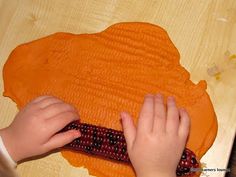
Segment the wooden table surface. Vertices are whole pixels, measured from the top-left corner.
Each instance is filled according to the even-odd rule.
[[[236,0],[124,0],[15,0],[0,0],[0,67],[1,73],[4,64],[10,52],[18,45],[56,32],[87,33],[99,32],[111,25],[118,22],[128,22],[133,21],[148,22],[159,25],[168,31],[169,35],[181,54],[181,63],[191,74],[191,79],[194,83],[200,80],[206,80],[208,84],[208,92],[214,105],[215,110],[218,118],[219,126],[218,134],[214,144],[201,161],[209,168],[226,168],[235,134],[236,126],[236,60],[234,54],[236,54]],[[83,168],[75,168],[70,165],[63,159],[59,153],[55,153],[44,158],[23,163],[19,165],[17,170],[22,177],[77,177],[88,176],[88,171]],[[5,98],[1,94],[0,99],[0,128],[7,126],[13,119],[17,111],[15,104],[9,98]],[[205,176],[224,177],[224,172],[208,172]],[[1,76],[0,85],[0,92],[3,93],[3,82]]]

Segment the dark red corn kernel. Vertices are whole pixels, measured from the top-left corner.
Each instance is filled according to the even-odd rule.
[[[184,159],[182,160],[186,159],[187,155],[186,156],[186,152],[183,152],[182,157],[181,155],[181,159]]]
[[[62,148],[83,152],[90,154],[95,155],[109,159],[122,162],[131,163],[128,156],[127,147],[124,135],[122,131],[119,131],[98,126],[82,123],[77,121],[71,123],[65,127],[62,131],[65,131],[73,129],[80,130],[81,136]],[[194,153],[190,150],[186,148],[182,155],[179,163],[176,170],[176,176],[192,176],[195,172],[190,170],[193,168],[199,168],[199,164]]]

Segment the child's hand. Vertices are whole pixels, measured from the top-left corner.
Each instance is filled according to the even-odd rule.
[[[121,114],[124,132],[128,148],[128,152],[130,159],[138,177],[176,177],[176,169],[179,161],[181,157],[183,151],[185,147],[186,140],[189,132],[190,121],[188,115],[186,111],[182,109],[178,110],[176,106],[175,101],[173,97],[169,97],[167,101],[167,112],[164,105],[162,95],[159,94],[155,96],[149,95],[146,96],[140,115],[138,122],[137,129],[136,129],[132,120],[129,114],[125,113]]]
[[[11,156],[16,162],[26,158],[42,154],[69,143],[80,136],[80,132],[76,130],[72,130],[65,132],[56,134],[59,131],[71,122],[76,120],[79,118],[76,109],[70,105],[65,103],[57,98],[50,96],[42,96],[37,98],[24,107],[16,116],[14,120],[10,126],[0,131],[0,134],[6,147],[8,151]]]

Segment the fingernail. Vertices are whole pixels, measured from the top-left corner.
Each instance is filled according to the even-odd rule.
[[[154,96],[151,94],[147,94],[146,93],[145,98],[149,98]]]
[[[124,119],[126,115],[126,113],[125,112],[121,112],[120,114],[122,122],[123,120],[124,122]]]
[[[175,101],[174,97],[172,96],[170,96],[166,99],[169,101]]]
[[[80,131],[76,131],[75,133],[75,137],[81,137],[81,132]]]
[[[163,102],[163,95],[159,93],[155,96],[156,99],[162,102]]]
[[[180,108],[179,110],[180,114],[188,114],[185,108]]]
[[[173,96],[169,96],[167,99],[167,103],[171,104],[175,104],[175,98]]]
[[[121,112],[120,115],[122,118],[124,116],[124,112]]]

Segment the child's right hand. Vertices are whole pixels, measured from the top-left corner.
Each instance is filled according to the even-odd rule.
[[[65,103],[61,100],[51,96],[42,96],[37,98],[24,107],[16,116],[14,120],[9,127],[4,129],[0,130],[0,134],[6,147],[8,152],[14,161],[17,162],[23,159],[34,156],[42,154],[62,146],[69,143],[81,135],[78,130],[72,130],[61,133],[57,133],[64,127],[71,122],[79,119],[76,109],[72,106]]]
[[[124,133],[126,139],[128,150],[129,157],[135,170],[137,177],[176,177],[176,170],[178,163],[180,159],[185,146],[189,131],[190,121],[187,112],[183,109],[178,110],[176,106],[175,101],[173,97],[169,97],[167,100],[167,112],[166,110],[162,96],[159,94],[155,96],[149,95],[146,96],[139,118],[137,128],[137,130],[135,126],[130,115],[126,113],[121,114]]]

